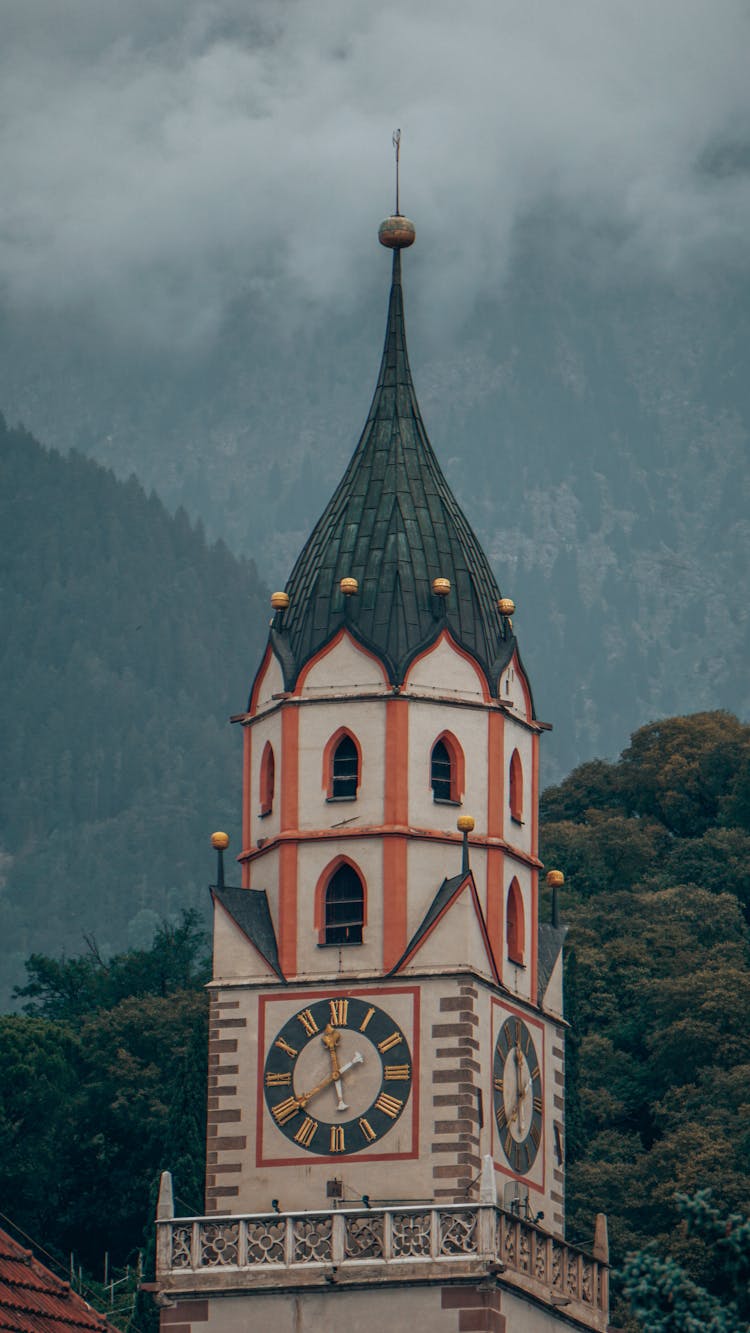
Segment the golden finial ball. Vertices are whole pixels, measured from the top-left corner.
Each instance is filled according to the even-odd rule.
[[[358,579],[351,577],[345,577],[341,579],[339,584],[341,592],[344,596],[349,597],[357,594],[359,590]]]
[[[498,600],[497,605],[500,614],[505,617],[509,617],[513,615],[516,609],[514,601],[511,598],[503,597]]]
[[[408,248],[414,243],[416,234],[414,223],[402,215],[392,215],[381,223],[378,233],[379,242],[387,248],[394,249]]]
[[[561,888],[565,882],[565,877],[562,871],[556,870],[550,870],[546,876],[546,882],[548,887],[553,888]]]
[[[218,851],[226,850],[229,845],[230,840],[228,835],[224,832],[218,831],[211,834],[211,845]]]
[[[272,608],[276,611],[284,610],[288,608],[290,601],[289,595],[283,591],[277,591],[272,593],[270,600]]]
[[[432,582],[432,590],[434,595],[441,597],[446,597],[450,594],[451,588],[451,583],[449,579],[442,577],[436,577]]]
[[[457,828],[462,833],[471,833],[475,827],[475,819],[470,815],[460,815],[457,820]]]

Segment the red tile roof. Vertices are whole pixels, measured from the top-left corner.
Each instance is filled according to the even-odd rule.
[[[58,1278],[35,1258],[30,1250],[23,1248],[0,1228],[0,1331],[11,1330],[15,1333],[70,1333],[74,1330],[88,1330],[92,1333],[117,1333],[105,1318],[92,1309],[85,1300],[71,1289],[70,1284]]]

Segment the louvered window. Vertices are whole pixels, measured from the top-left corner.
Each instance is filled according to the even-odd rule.
[[[438,740],[432,750],[431,765],[431,782],[434,799],[438,801],[450,801],[454,799],[454,766],[452,757],[444,741]]]
[[[359,780],[359,758],[357,748],[352,738],[345,734],[339,742],[334,752],[332,764],[332,775],[331,794],[333,798],[352,798],[356,797]]]
[[[364,888],[356,871],[349,864],[342,864],[334,874],[328,884],[325,896],[325,943],[342,945],[362,943],[364,912]]]

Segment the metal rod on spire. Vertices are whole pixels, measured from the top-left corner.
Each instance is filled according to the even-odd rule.
[[[399,189],[399,165],[400,153],[401,129],[399,128],[393,132],[392,141],[395,151],[396,173],[396,199],[395,216],[400,216]]]

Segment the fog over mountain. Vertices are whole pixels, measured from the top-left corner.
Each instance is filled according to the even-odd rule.
[[[460,14],[443,0],[374,6],[246,0],[47,0],[5,0],[0,68],[2,201],[0,216],[0,408],[49,444],[82,449],[203,518],[210,534],[253,556],[265,581],[281,582],[357,440],[375,380],[385,316],[389,261],[375,241],[376,224],[393,207],[392,129],[403,127],[402,206],[417,224],[417,244],[405,259],[409,343],[417,391],[437,454],[519,612],[515,622],[542,715],[557,726],[547,748],[549,778],[594,752],[615,754],[635,725],[661,714],[725,705],[747,715],[748,451],[750,411],[746,350],[750,325],[750,11],[738,1],[474,3]]]

